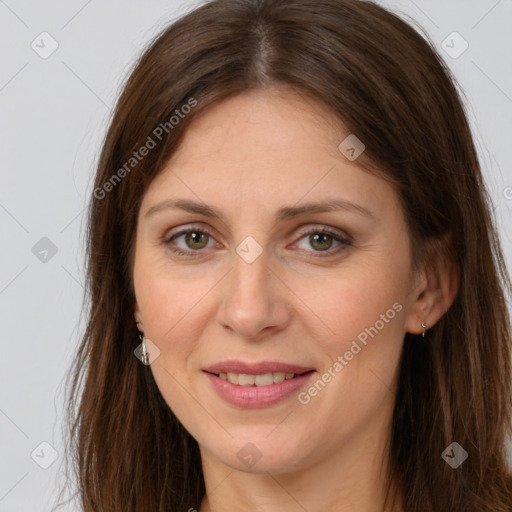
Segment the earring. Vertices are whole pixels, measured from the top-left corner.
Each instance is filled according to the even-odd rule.
[[[149,353],[147,352],[146,343],[146,338],[144,334],[145,333],[139,334],[139,338],[143,341],[142,342],[141,360],[145,366],[149,365]]]
[[[422,336],[423,340],[425,337],[426,331],[428,328],[427,324],[426,323],[422,321],[421,324],[422,329],[423,329]]]

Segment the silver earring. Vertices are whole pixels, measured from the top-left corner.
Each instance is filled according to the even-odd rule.
[[[425,337],[426,331],[428,328],[427,324],[426,323],[422,321],[421,324],[422,329],[423,329],[422,336],[423,340]]]
[[[146,343],[146,338],[144,334],[144,333],[138,336],[142,340],[141,360],[146,366],[149,365],[149,353],[147,352]]]

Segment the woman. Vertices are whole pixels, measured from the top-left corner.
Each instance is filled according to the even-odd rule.
[[[471,134],[454,80],[433,47],[405,22],[374,3],[357,0],[213,0],[173,23],[154,40],[136,65],[119,100],[100,157],[90,209],[88,239],[89,322],[73,368],[71,440],[83,508],[86,512],[272,510],[342,511],[511,511],[512,485],[505,449],[511,414],[510,324],[504,297],[510,283],[499,246]]]

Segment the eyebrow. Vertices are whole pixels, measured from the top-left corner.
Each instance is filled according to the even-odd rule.
[[[355,203],[338,199],[326,200],[328,201],[306,203],[300,206],[286,206],[279,209],[276,214],[274,220],[277,223],[307,214],[328,212],[342,210],[373,218],[376,217],[374,213],[368,209]],[[183,199],[168,199],[154,205],[145,213],[144,219],[161,211],[171,209],[181,209],[188,212],[198,214],[223,221],[223,216],[221,212],[215,208],[205,204]]]
[[[322,213],[343,210],[374,218],[375,214],[363,206],[340,199],[332,199],[332,200],[310,203],[306,203],[300,206],[285,206],[279,209],[274,218],[274,222],[277,223],[297,217],[313,213]],[[164,210],[172,210],[177,209],[184,210],[191,213],[195,213],[223,221],[223,216],[221,212],[212,206],[203,203],[199,203],[186,199],[168,199],[154,205],[144,214],[144,218],[148,217]]]

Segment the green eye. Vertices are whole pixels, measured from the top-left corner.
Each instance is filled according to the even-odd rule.
[[[191,256],[196,256],[190,253],[199,251],[207,246],[211,233],[207,230],[195,228],[191,228],[179,232],[173,235],[164,242],[175,252],[180,255]],[[179,239],[184,237],[186,247],[182,248],[176,245],[174,241]]]
[[[299,241],[305,239],[307,240],[307,244],[315,250],[311,251],[307,248],[301,247],[301,250],[305,250],[309,252],[318,253],[326,253],[324,254],[318,254],[319,257],[330,256],[336,254],[347,246],[353,245],[350,239],[340,233],[332,231],[326,228],[321,229],[317,228],[313,228],[303,234]],[[338,244],[335,248],[331,250],[334,242]]]
[[[319,258],[336,254],[347,246],[353,245],[351,241],[347,236],[340,233],[332,231],[326,228],[313,228],[301,235],[298,241],[307,240],[308,247],[299,249],[312,253],[326,253],[324,254],[318,254]],[[208,243],[213,240],[212,234],[209,230],[202,228],[189,228],[176,233],[164,240],[164,243],[175,253],[181,256],[196,257],[204,248],[209,248]],[[183,236],[185,246],[181,246],[177,245],[176,241],[180,240]],[[333,250],[332,247],[334,243],[338,244]]]

